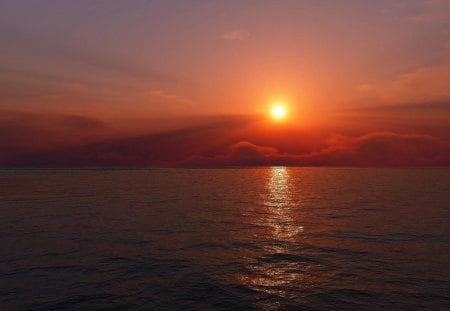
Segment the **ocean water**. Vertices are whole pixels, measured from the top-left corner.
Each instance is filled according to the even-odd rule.
[[[0,170],[0,310],[313,310],[450,309],[450,168],[294,168],[275,167],[240,169],[34,170]]]

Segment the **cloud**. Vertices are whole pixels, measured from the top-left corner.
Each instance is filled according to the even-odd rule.
[[[404,6],[412,8],[416,11],[408,15],[407,15],[405,19],[410,22],[416,23],[433,22],[439,22],[450,23],[450,2],[447,0],[421,0],[419,1],[410,1],[403,3],[403,7]]]
[[[122,57],[118,55],[102,53],[79,44],[73,44],[73,42],[65,38],[56,40],[48,35],[42,33],[38,33],[31,29],[21,29],[5,24],[1,25],[8,30],[2,33],[10,44],[4,48],[24,58],[31,59],[30,57],[21,55],[24,51],[33,51],[34,57],[40,57],[39,62],[49,64],[64,62],[66,64],[64,68],[57,66],[58,70],[49,70],[62,78],[61,73],[64,72],[66,77],[82,75],[86,79],[92,77],[92,69],[98,70],[95,75],[104,74],[106,79],[110,79],[111,75],[123,78],[124,77],[156,83],[165,82],[182,82],[181,78],[177,76],[155,68],[139,64],[136,60]],[[22,66],[22,70],[29,70],[29,66],[27,67]],[[72,72],[74,68],[80,69],[76,72]],[[17,66],[11,70],[18,70]]]
[[[222,35],[222,39],[233,41],[242,41],[247,39],[250,37],[250,33],[248,31],[242,30],[233,30]]]
[[[403,73],[390,80],[361,85],[359,89],[362,93],[376,99],[391,103],[409,103],[446,101],[450,100],[450,89],[448,81],[450,81],[450,43],[444,39],[441,43],[441,47],[439,53],[441,59],[432,65],[420,65],[414,69]],[[418,7],[424,10],[432,10],[439,14],[443,13],[447,15],[446,21],[450,24],[450,1],[444,0],[425,0],[405,3],[403,5],[409,7]]]
[[[3,72],[0,65],[0,109],[32,109],[37,111],[56,112],[64,113],[68,111],[75,112],[79,114],[101,114],[103,118],[119,117],[140,118],[146,114],[151,114],[155,117],[163,117],[167,115],[184,115],[192,113],[195,102],[188,98],[175,94],[166,88],[158,88],[150,89],[146,86],[132,85],[106,85],[92,84],[70,79],[59,79],[55,76],[35,75],[20,71],[16,72],[12,71]]]
[[[420,102],[403,104],[391,105],[382,105],[366,107],[360,109],[356,109],[348,110],[347,111],[372,112],[379,112],[383,113],[388,112],[399,112],[403,113],[405,112],[410,113],[414,112],[425,113],[436,113],[441,115],[444,113],[450,113],[450,101],[430,101],[428,102]]]
[[[300,166],[403,166],[450,165],[450,138],[441,138],[437,136],[412,133],[374,131],[361,135],[355,134],[314,136],[314,133],[286,130],[281,133],[272,133],[267,131],[268,124],[261,120],[244,116],[217,117],[204,123],[174,130],[138,136],[117,138],[101,135],[109,127],[100,120],[76,115],[43,115],[18,112],[0,115],[0,166],[56,167],[115,166],[175,166],[198,167],[244,166],[270,166],[277,165]],[[283,136],[287,141],[282,141]]]
[[[361,85],[360,90],[365,93],[379,96],[383,101],[398,103],[416,102],[439,101],[450,100],[450,89],[448,81],[450,81],[450,63],[446,63],[442,65],[418,68],[414,71],[401,75],[395,80],[382,83]]]
[[[80,129],[85,130],[95,130],[102,129],[106,127],[106,123],[100,120],[94,118],[78,115],[64,115],[60,117],[60,123],[65,126],[69,128],[72,128],[80,130]]]
[[[270,165],[313,166],[415,166],[450,165],[450,144],[428,135],[410,134],[402,134],[386,132],[376,132],[356,137],[336,136],[328,138],[328,146],[321,150],[304,154],[291,154],[281,153],[272,147],[260,146],[247,142],[241,142],[231,145],[226,153],[211,157],[193,156],[185,160],[181,165],[192,166],[265,166]]]
[[[443,141],[432,136],[417,134],[403,134],[388,132],[375,132],[356,137],[337,136],[330,138],[328,147],[317,153],[313,153],[305,157],[306,161],[312,164],[316,163],[324,165],[346,165],[379,166],[405,166],[428,165],[450,165],[450,145],[447,141]]]
[[[279,156],[278,152],[274,147],[261,146],[245,141],[241,141],[230,146],[227,152],[224,154],[217,155],[213,157],[207,157],[195,155],[188,158],[181,163],[182,166],[186,165],[189,166],[223,166],[221,165],[230,166],[259,166],[268,165],[274,159]]]
[[[148,92],[144,95],[147,95],[149,100],[153,102],[164,103],[185,104],[193,104],[193,101],[189,99],[176,95],[168,93],[162,90],[155,90]]]
[[[92,131],[84,131],[91,134],[89,140],[69,145],[60,143],[52,138],[57,137],[64,137],[63,133],[56,135],[54,130],[50,131],[39,123],[29,129],[16,140],[21,143],[20,147],[3,151],[10,156],[0,159],[0,165],[7,166],[52,167],[70,166],[74,167],[93,166],[171,166],[194,154],[205,154],[219,152],[223,152],[233,139],[233,133],[238,130],[255,121],[250,117],[240,116],[209,118],[207,122],[185,128],[137,136],[121,138],[114,138],[110,136],[103,137]],[[47,148],[43,148],[39,145],[28,144],[27,141],[40,142],[43,137]],[[28,120],[32,120],[36,118],[27,118],[10,128],[14,129],[21,125],[29,124]],[[4,142],[10,142],[8,136],[0,137],[0,145]]]
[[[35,152],[57,148],[65,147],[95,140],[103,136],[109,129],[109,125],[101,120],[87,116],[68,114],[46,114],[26,111],[14,110],[0,110],[0,155],[0,163],[6,159],[10,160],[24,153]]]

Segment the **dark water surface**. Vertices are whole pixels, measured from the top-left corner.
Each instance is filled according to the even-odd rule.
[[[372,309],[450,309],[450,168],[377,169],[349,168],[276,168],[234,169],[63,170],[0,170],[0,310],[27,310],[226,309],[303,309],[307,310]]]

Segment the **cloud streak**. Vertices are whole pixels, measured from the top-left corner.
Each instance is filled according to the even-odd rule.
[[[416,8],[416,13],[408,15],[406,18],[407,21],[415,23],[435,22],[439,22],[450,23],[450,2],[446,0],[422,0],[417,2],[409,1],[403,4],[404,5]]]
[[[223,34],[222,37],[222,39],[230,41],[242,41],[247,39],[250,37],[250,33],[249,32],[245,30],[241,30],[237,29]]]
[[[147,95],[150,101],[153,101],[159,103],[163,103],[182,104],[193,104],[194,102],[190,99],[186,98],[166,92],[162,90],[154,90],[146,93],[145,95]]]
[[[424,101],[437,101],[450,100],[450,88],[448,84],[450,80],[450,64],[445,63],[441,65],[419,68],[414,71],[401,75],[396,80],[375,84],[367,84],[360,87],[361,91],[378,96],[388,102],[401,103]]]

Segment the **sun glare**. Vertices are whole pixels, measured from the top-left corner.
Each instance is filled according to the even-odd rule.
[[[273,118],[279,120],[285,118],[287,112],[285,106],[281,103],[276,103],[272,108],[272,112],[271,110],[272,116]]]

